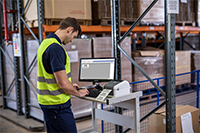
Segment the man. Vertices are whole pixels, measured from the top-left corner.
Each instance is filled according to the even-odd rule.
[[[71,81],[70,59],[64,48],[62,47],[61,43],[65,45],[70,42],[79,34],[80,34],[81,30],[80,26],[76,19],[68,17],[61,21],[58,30],[54,33],[50,33],[48,37],[44,40],[39,47],[37,54],[38,66],[37,94],[37,98],[40,106],[44,114],[46,124],[47,132],[50,133],[76,133],[77,131],[73,114],[71,110],[70,95],[73,95],[78,97],[82,97],[90,93],[86,89],[77,90],[74,88],[81,88],[76,84],[72,84]]]

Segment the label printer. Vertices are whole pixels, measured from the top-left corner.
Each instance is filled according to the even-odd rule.
[[[128,81],[124,80],[122,81],[111,81],[107,83],[103,86],[103,89],[108,89],[112,90],[109,95],[111,95],[115,97],[121,96],[124,95],[130,94],[130,86]]]

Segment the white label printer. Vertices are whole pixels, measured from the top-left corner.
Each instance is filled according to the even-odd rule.
[[[124,95],[130,94],[130,86],[128,81],[124,80],[122,81],[111,81],[107,83],[103,86],[103,89],[110,89],[112,90],[109,95],[111,95],[115,97],[121,96]]]

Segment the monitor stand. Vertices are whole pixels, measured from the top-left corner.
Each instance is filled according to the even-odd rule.
[[[103,88],[98,84],[100,83],[95,83],[95,84],[90,86],[80,87],[80,89],[86,89],[84,88],[88,89],[95,88],[99,90],[103,90]]]
[[[100,83],[96,83],[95,86],[95,88],[99,90],[103,90],[103,88],[98,84]]]

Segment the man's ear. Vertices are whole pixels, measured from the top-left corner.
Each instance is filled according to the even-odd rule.
[[[74,28],[72,27],[68,27],[67,29],[67,33],[70,34],[72,33]]]

